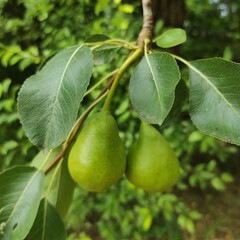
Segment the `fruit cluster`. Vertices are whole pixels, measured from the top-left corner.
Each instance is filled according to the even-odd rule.
[[[167,142],[160,133],[153,127],[145,122],[141,122],[139,137],[136,143],[130,149],[126,158],[125,145],[121,140],[118,133],[118,128],[115,120],[109,111],[102,111],[93,114],[86,120],[69,154],[68,163],[69,171],[74,181],[83,188],[89,191],[100,192],[108,188],[122,177],[124,173],[129,181],[136,186],[150,192],[163,191],[171,187],[177,182],[179,174],[179,162],[175,154]]]

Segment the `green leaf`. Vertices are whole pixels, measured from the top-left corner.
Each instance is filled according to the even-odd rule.
[[[55,208],[63,220],[69,208],[73,196],[74,186],[75,188],[75,183],[72,179],[68,170],[67,160],[68,160],[67,154],[56,167],[47,174],[45,178],[44,190],[42,194]],[[43,161],[47,158],[43,167],[44,169],[52,163],[62,150],[62,146],[59,146],[51,151],[50,155],[45,151],[41,151],[36,155],[30,165],[38,168],[42,165]]]
[[[216,177],[212,179],[211,182],[212,186],[217,190],[220,191],[224,191],[225,190],[225,186],[223,182],[220,178]]]
[[[118,10],[125,13],[133,13],[134,9],[134,6],[130,4],[121,4],[118,6]]]
[[[180,78],[180,75],[178,67],[175,61],[172,56],[166,53],[156,53],[154,54],[150,54],[145,56],[142,60],[137,66],[130,80],[130,84],[129,91],[130,97],[133,107],[137,112],[140,118],[152,124],[157,124],[161,125],[163,121],[166,117],[171,109],[174,101],[174,95],[175,88]]]
[[[146,215],[146,216],[143,223],[143,229],[144,231],[148,231],[150,228],[152,224],[152,219],[153,221],[151,214],[150,214]]]
[[[225,172],[221,174],[221,180],[227,183],[232,183],[234,180],[233,176],[226,172]]]
[[[174,125],[178,121],[180,117],[181,119],[182,109],[185,104],[184,103],[188,101],[188,87],[187,87],[185,82],[180,80],[175,89],[175,97],[173,105],[167,117],[161,127],[163,129],[170,126]]]
[[[30,230],[32,226],[37,213],[41,198],[42,193],[44,176],[43,172],[39,171],[32,167],[21,166],[17,166],[7,170],[0,174],[0,240],[17,240],[24,239]]]
[[[66,238],[66,233],[63,222],[53,206],[45,199],[43,199],[40,204],[40,206],[34,223],[26,239],[27,240],[36,240],[34,239],[41,240],[65,240]]]
[[[28,67],[33,64],[33,63],[32,59],[28,58],[24,58],[26,59],[22,59],[19,63],[19,68],[22,72],[23,71]]]
[[[97,34],[93,35],[89,37],[84,41],[87,43],[91,43],[102,42],[106,40],[107,40],[111,39],[107,36],[100,34]]]
[[[99,15],[100,12],[106,9],[109,4],[109,0],[98,0],[96,6],[95,4],[95,8],[94,11],[96,15]]]
[[[75,184],[70,175],[68,168],[68,160],[66,156],[63,160],[63,161],[60,168],[60,172],[57,185],[58,185],[58,189],[56,201],[56,209],[63,220],[64,218],[67,213],[72,200]]]
[[[98,47],[93,50],[94,57],[95,61],[94,60],[95,65],[101,64],[108,63],[112,61],[116,53],[120,48],[119,46],[114,45],[105,43],[105,44]],[[91,36],[84,41],[87,43],[93,43],[106,42],[104,41],[109,40],[111,39],[107,36],[99,34],[96,34]]]
[[[180,44],[181,44],[186,41],[187,37],[186,36],[186,32],[182,29],[178,28],[174,28],[166,31],[154,40],[156,42],[157,46],[164,48],[168,48],[176,46]]]
[[[59,155],[63,148],[63,146],[61,145],[56,148],[51,150],[51,153],[50,151],[42,150],[38,152],[38,153],[33,159],[30,164],[33,168],[34,167],[38,169],[40,168],[44,169],[45,168],[54,161],[55,158]],[[50,173],[48,174],[47,174],[46,178],[50,175],[52,174]],[[44,166],[43,164],[44,161]]]
[[[190,211],[189,214],[190,218],[194,220],[196,220],[201,219],[202,215],[202,214],[196,211]]]
[[[42,148],[47,148],[51,149],[61,144],[66,138],[72,128],[77,116],[79,105],[88,86],[93,66],[93,57],[88,47],[82,45],[68,48],[59,53],[49,60],[38,73],[34,75],[25,81],[19,93],[18,104],[20,120],[27,135],[32,143]]]
[[[0,82],[0,99],[2,97],[3,91],[3,86]]]
[[[190,113],[192,120],[196,127],[207,134],[218,138],[224,141],[240,145],[240,83],[239,79],[240,73],[240,65],[235,63],[218,58],[209,59],[194,61],[189,63],[190,71]]]

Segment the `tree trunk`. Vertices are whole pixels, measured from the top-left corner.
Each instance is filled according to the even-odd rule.
[[[182,28],[183,26],[184,19],[185,15],[185,0],[153,0],[153,12],[154,22],[155,22],[160,19],[164,20],[164,27],[177,27]]]

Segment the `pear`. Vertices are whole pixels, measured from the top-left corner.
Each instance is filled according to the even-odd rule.
[[[128,154],[126,172],[126,176],[128,180],[136,186],[146,191],[153,192],[162,191],[166,190],[175,184],[178,180],[180,167],[179,166],[179,162],[177,157],[167,141],[163,137],[160,132],[150,125],[144,122],[141,122],[139,137],[137,141],[130,149]]]
[[[78,136],[70,152],[68,160],[68,166],[70,174],[74,181],[80,186],[86,190],[94,192],[100,192],[105,190],[118,181],[125,171],[126,161],[125,146],[119,137],[118,128],[115,120],[108,111],[102,111],[93,114],[87,119]]]

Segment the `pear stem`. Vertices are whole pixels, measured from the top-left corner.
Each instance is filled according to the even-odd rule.
[[[124,73],[131,65],[131,64],[143,54],[143,50],[142,48],[138,48],[130,55],[119,69],[119,70],[115,75],[113,83],[107,96],[106,100],[102,109],[104,111],[109,111],[110,109],[111,102],[116,90],[117,86],[119,82],[119,81]]]

